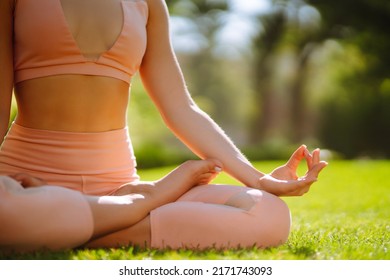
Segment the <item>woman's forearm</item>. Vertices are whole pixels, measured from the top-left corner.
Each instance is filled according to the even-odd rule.
[[[223,165],[223,169],[230,175],[247,186],[253,187],[257,187],[258,181],[264,174],[255,169],[252,165],[240,151],[232,141],[216,123],[205,113],[195,105],[190,105],[188,109],[181,108],[171,115],[173,116],[165,118],[167,124],[174,133],[196,154],[203,159],[208,158],[214,158],[220,160]]]

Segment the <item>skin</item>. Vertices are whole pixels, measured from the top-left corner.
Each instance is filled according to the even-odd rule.
[[[149,12],[147,26],[147,48],[139,70],[144,86],[167,125],[175,135],[202,159],[218,159],[225,171],[248,187],[260,189],[279,196],[300,196],[307,192],[327,163],[320,160],[320,150],[314,150],[311,154],[304,144],[297,149],[286,164],[279,167],[269,174],[256,170],[218,125],[194,103],[188,91],[179,65],[172,48],[169,35],[169,16],[164,0],[147,0]],[[123,128],[126,124],[126,114],[129,96],[129,85],[122,81],[108,77],[75,75],[60,75],[27,80],[14,85],[13,80],[13,56],[12,29],[14,0],[5,0],[0,2],[0,101],[0,139],[4,138],[8,127],[12,90],[14,90],[18,106],[18,115],[15,122],[23,126],[38,129],[80,132],[100,132]],[[78,34],[77,43],[85,57],[92,59],[107,49],[116,37],[109,28],[98,29],[97,35],[99,39],[98,44],[91,44],[88,30],[82,29],[76,16],[69,25],[73,34]],[[133,227],[134,233],[143,235],[146,239],[150,238],[150,228],[148,216]],[[108,1],[98,0],[94,2],[95,8],[112,18],[118,17],[116,9],[104,5]],[[298,178],[296,171],[299,164],[302,160],[307,162],[308,171],[305,175]],[[231,205],[242,205],[239,197]],[[68,5],[76,0],[67,0]],[[116,194],[124,194],[123,189]],[[84,6],[80,5],[81,13]]]

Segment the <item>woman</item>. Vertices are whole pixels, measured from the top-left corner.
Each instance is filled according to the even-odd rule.
[[[310,154],[305,146],[299,148],[286,165],[276,169],[269,175],[256,170],[218,126],[195,105],[188,92],[170,43],[167,7],[163,0],[15,0],[1,1],[0,30],[0,76],[2,80],[0,87],[0,140],[6,135],[13,87],[18,105],[18,114],[3,143],[0,153],[0,173],[6,175],[26,173],[43,179],[52,185],[62,186],[89,195],[122,195],[130,192],[126,184],[138,181],[134,154],[126,128],[126,113],[132,76],[139,70],[145,88],[159,110],[168,127],[196,154],[203,159],[214,158],[219,160],[225,171],[247,187],[223,186],[199,186],[188,191],[177,201],[158,207],[138,223],[125,229],[112,232],[88,243],[89,247],[134,244],[163,248],[194,247],[198,248],[217,247],[273,246],[283,243],[287,238],[290,226],[290,214],[285,204],[276,196],[289,195],[301,195],[308,190],[326,164],[319,159],[319,149]],[[308,162],[308,173],[303,177],[297,178],[296,169],[302,159]]]

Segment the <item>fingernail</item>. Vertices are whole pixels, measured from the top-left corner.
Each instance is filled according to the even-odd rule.
[[[222,172],[222,168],[221,168],[217,166],[213,169],[217,172]]]

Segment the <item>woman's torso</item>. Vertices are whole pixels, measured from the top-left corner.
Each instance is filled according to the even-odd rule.
[[[15,93],[18,105],[18,114],[15,122],[26,127],[38,129],[83,132],[98,132],[119,129],[125,127],[126,123],[126,112],[128,101],[128,84],[112,78],[95,76],[69,75],[61,75],[29,80],[16,84]]]
[[[78,132],[96,132],[112,130],[123,128],[126,124],[126,112],[129,95],[129,83],[111,76],[95,74],[63,73],[59,75],[49,75],[21,81],[15,84],[15,94],[18,105],[18,115],[16,121],[19,125],[37,129],[71,131]],[[135,5],[145,4],[145,1],[93,0],[43,0],[56,8],[60,18],[61,30],[65,30],[74,42],[72,51],[79,52],[79,56],[87,62],[99,62],[100,57],[105,55],[115,63],[122,57],[114,53],[109,53],[112,49],[120,47],[122,54],[125,47],[135,54],[131,57],[138,61],[131,64],[136,71],[140,63],[146,42],[141,42],[133,51],[131,44],[125,45],[127,37],[134,33],[142,40],[146,40],[146,34],[145,23],[135,22],[135,18],[140,15],[140,8]],[[35,5],[41,1],[34,0],[19,0],[19,5]],[[143,25],[133,31],[130,27],[136,24]],[[53,36],[61,36],[64,34],[53,34]],[[127,30],[122,26],[126,23]],[[120,39],[120,46],[117,46]],[[41,44],[45,44],[44,40]]]

